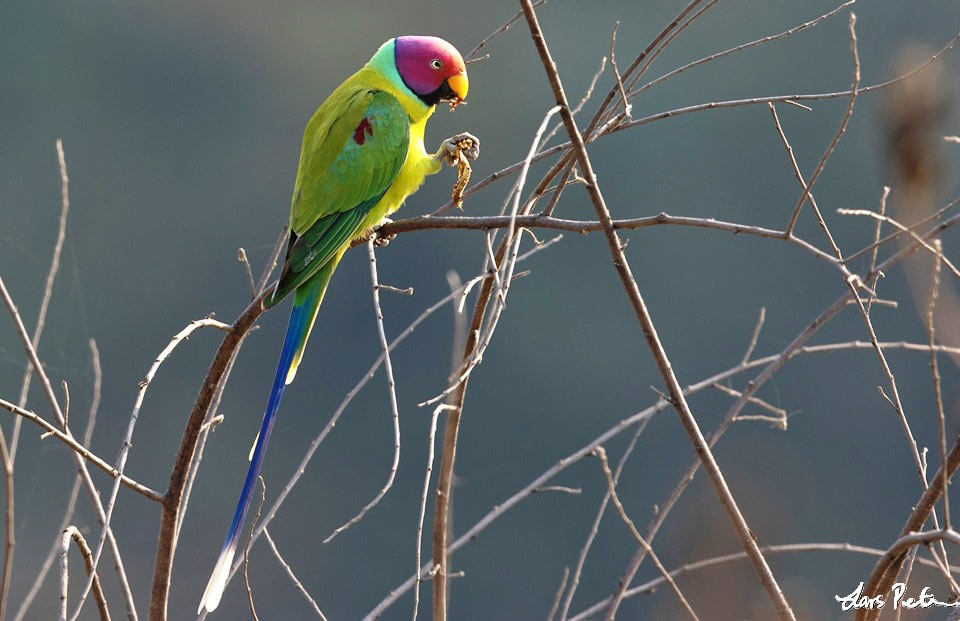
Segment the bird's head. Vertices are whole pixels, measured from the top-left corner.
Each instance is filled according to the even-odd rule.
[[[464,61],[458,50],[445,40],[432,36],[400,36],[393,40],[395,67],[404,84],[421,100],[430,107],[442,101],[450,102],[453,108],[466,98],[468,90],[468,81]]]

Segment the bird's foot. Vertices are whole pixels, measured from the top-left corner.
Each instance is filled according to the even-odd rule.
[[[471,175],[471,169],[468,160],[476,160],[479,156],[479,139],[469,133],[465,132],[444,140],[436,156],[443,159],[449,166],[458,166],[458,177],[452,192],[451,202],[458,208],[462,209],[464,191]]]
[[[442,142],[436,156],[444,161],[451,166],[457,166],[461,159],[461,155],[471,160],[476,160],[479,156],[480,146],[480,142],[478,138],[467,132],[463,132],[447,139]]]
[[[377,226],[370,234],[373,238],[374,245],[381,248],[387,246],[396,236],[396,234],[387,235],[383,235],[380,230],[384,226],[393,222],[392,218],[384,217]]]

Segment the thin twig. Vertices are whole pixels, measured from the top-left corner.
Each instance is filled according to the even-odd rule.
[[[269,279],[277,265],[280,254],[288,237],[288,225],[285,223],[277,239],[262,273],[260,279],[257,284],[256,290],[258,295],[263,293],[267,286]]]
[[[681,73],[720,58],[754,47],[791,36],[797,33],[817,25],[821,22],[835,15],[851,5],[854,4],[855,0],[849,0],[834,9],[811,20],[780,33],[755,40],[715,53],[684,65],[665,74],[628,93],[628,97],[632,99],[644,91]],[[796,102],[787,101],[788,103],[799,106]]]
[[[425,515],[427,500],[435,453],[435,438],[439,414],[445,410],[452,409],[456,407],[448,404],[439,404],[432,412],[428,441],[428,455],[423,488],[421,498],[417,531],[416,536],[416,561],[415,568],[418,572],[421,565],[421,557],[423,526]],[[412,617],[413,621],[417,620],[419,604],[419,590],[420,581],[418,578],[414,591],[414,603]]]
[[[257,294],[257,287],[254,278],[251,265],[244,248],[240,247],[237,252],[237,258],[239,262],[243,264],[249,283],[251,294],[251,299],[255,298]]]
[[[602,445],[594,448],[594,454],[600,459],[611,499],[621,518],[628,527],[633,536],[641,546],[645,547],[655,566],[667,582],[690,618],[696,621],[698,617],[670,574],[662,564],[652,548],[638,531],[635,525],[626,512],[617,494],[605,450]]]
[[[13,555],[16,544],[15,527],[15,501],[14,478],[14,467],[4,432],[0,426],[0,460],[2,464],[4,473],[5,501],[6,516],[5,523],[5,542],[3,564],[2,587],[0,587],[0,619],[5,619],[6,608],[9,591],[9,586],[13,568]]]
[[[21,418],[14,418],[9,446],[1,428],[0,431],[0,457],[2,457],[5,481],[6,535],[2,577],[0,581],[0,619],[5,619],[8,602],[9,588],[13,567],[13,558],[15,547],[15,510],[14,467],[21,429]],[[56,146],[61,183],[61,208],[57,235],[37,317],[37,321],[31,341],[35,350],[38,348],[52,296],[53,288],[59,269],[60,260],[66,232],[67,218],[70,206],[69,195],[69,183],[62,140],[57,138]],[[18,402],[19,408],[26,408],[33,371],[33,366],[28,362],[25,367]]]
[[[290,566],[281,555],[268,529],[264,528],[263,534],[278,561],[296,587],[312,607],[317,617],[323,621],[327,620],[314,598],[309,593],[294,573]]]
[[[91,576],[93,583],[92,590],[101,621],[110,621],[110,616],[106,600],[98,577],[95,568],[91,551],[79,530],[75,526],[70,525],[62,531],[60,542],[61,589],[60,600],[60,619],[66,619],[67,609],[68,559],[69,543],[71,539],[75,542],[83,560],[87,573]]]
[[[409,296],[414,294],[414,288],[412,287],[401,288],[389,285],[379,284],[378,289],[402,295],[405,295]]]
[[[910,578],[919,552],[919,547],[915,547],[910,552],[910,557],[902,580],[905,589],[908,587]],[[895,621],[900,621],[903,606],[897,606],[896,609]],[[934,556],[935,560],[938,557]]]
[[[935,344],[935,324],[934,317],[936,304],[939,294],[941,271],[941,262],[935,259],[933,263],[931,289],[926,316],[926,326],[930,351],[930,364],[938,422],[938,431],[942,465],[947,463],[946,425],[942,394],[941,381]],[[951,517],[948,491],[947,487],[949,482],[947,477],[941,478],[943,503],[944,529],[951,529]],[[938,238],[933,241],[935,250],[940,253],[942,249],[942,241]]]
[[[583,96],[578,104],[572,111],[574,115],[578,114],[589,100],[593,93],[598,80],[604,71],[608,59],[605,55],[601,60],[600,64],[597,70],[594,74]],[[541,142],[546,146],[563,125],[562,121],[558,121],[544,136]]]
[[[876,240],[871,244],[857,251],[846,256],[844,261],[849,262],[869,252],[875,256],[878,247],[898,238],[905,233],[899,230],[880,239]],[[951,209],[960,204],[960,197],[958,197],[935,212],[919,220],[908,227],[908,230],[915,231],[921,226],[937,219]],[[885,215],[885,200],[881,205],[881,215]],[[870,273],[875,272],[871,266]]]
[[[746,350],[741,360],[741,364],[744,364],[748,362],[757,344],[761,330],[765,321],[765,316],[766,312],[765,307],[761,307],[759,315]]]
[[[50,267],[47,274],[44,290],[34,332],[31,340],[33,344],[34,349],[38,349],[52,295],[53,288],[59,269],[60,260],[66,232],[67,219],[70,206],[69,183],[62,140],[58,138],[55,143],[56,147],[61,184],[61,208],[57,236],[54,246]],[[24,373],[18,404],[22,409],[26,406],[33,370],[32,365],[28,363]],[[15,420],[12,428],[10,447],[10,461],[15,462],[19,441],[20,429],[20,420]],[[4,618],[4,606],[0,602],[0,619]]]
[[[882,231],[883,220],[878,219],[876,222],[874,235],[873,248],[870,256],[868,272],[872,274],[875,270],[879,249],[880,236]],[[887,201],[890,191],[890,186],[884,186],[879,203],[879,211],[880,215],[885,215]],[[875,291],[881,274],[876,272],[872,286]],[[875,298],[871,297],[868,302],[867,307],[868,313],[871,309]],[[849,261],[849,257],[845,260]]]
[[[377,505],[391,487],[395,478],[399,462],[400,452],[400,438],[399,415],[393,369],[383,323],[383,315],[380,303],[374,239],[372,237],[367,244],[377,329],[379,340],[384,356],[384,365],[387,381],[390,407],[392,416],[394,440],[394,448],[392,465],[387,480],[375,497],[362,508],[360,512],[344,524],[333,531],[322,543],[328,543],[339,534],[361,520],[370,509]]]
[[[628,89],[633,89],[646,72],[647,72],[654,62],[676,38],[688,28],[707,11],[715,5],[718,0],[711,0],[701,7],[693,14],[671,32],[646,60],[646,62],[634,74],[631,78]],[[610,114],[617,111],[614,108]]]
[[[60,587],[58,617],[58,621],[67,621],[68,607],[69,566],[68,557],[70,538],[70,533],[66,529],[61,536],[59,549],[60,569]]]
[[[44,561],[38,574],[14,617],[14,621],[22,621],[33,602],[57,556],[60,543],[60,535],[69,525],[73,517],[82,480],[78,473],[74,478],[74,482],[69,497],[62,520],[47,556]],[[91,352],[91,360],[94,374],[93,387],[93,394],[82,442],[84,446],[89,446],[94,428],[101,398],[102,378],[102,370],[100,362],[99,352],[94,339],[88,341]]]
[[[248,599],[248,603],[251,614],[254,621],[260,621],[256,611],[248,574],[249,554],[252,543],[252,534],[257,521],[258,521],[265,497],[265,483],[261,475],[257,477],[260,484],[261,496],[255,515],[252,521],[244,550],[243,561],[243,572],[244,582]]]
[[[788,414],[785,410],[778,408],[755,396],[751,396],[748,400],[749,402],[759,406],[774,415],[773,417],[765,416],[751,416],[739,415],[733,419],[739,421],[752,420],[760,420],[772,423],[782,430],[786,430]],[[712,387],[732,397],[740,398],[743,393],[727,386],[720,384],[714,384]]]
[[[482,40],[471,50],[463,57],[468,62],[475,59],[480,50],[493,40],[505,32],[523,15],[522,11],[518,11],[506,22],[495,30],[489,35]],[[543,4],[548,0],[538,0],[535,4],[536,7]]]
[[[632,106],[629,102],[627,95],[625,91],[620,73],[616,64],[615,53],[616,34],[620,24],[618,20],[614,26],[611,33],[610,48],[610,53],[609,57],[611,66],[624,110],[624,113],[627,119],[631,119]]]
[[[56,438],[71,448],[73,453],[83,459],[87,460],[114,478],[118,478],[118,470],[90,451],[72,436],[64,433],[31,411],[20,409],[15,405],[0,398],[0,407],[20,416],[30,420],[45,430],[46,434]],[[119,475],[119,482],[151,500],[160,503],[163,499],[163,494],[149,488],[131,479],[125,475]]]
[[[960,269],[944,255],[942,251],[935,248],[935,243],[929,243],[925,240],[911,228],[904,225],[891,217],[865,209],[853,209],[839,208],[836,212],[842,215],[859,216],[866,216],[875,219],[878,223],[885,222],[890,224],[902,233],[906,233],[922,247],[933,255],[938,262],[942,262],[952,274],[960,279]]]
[[[675,216],[662,212],[657,215],[631,219],[613,220],[614,230],[630,230],[661,225],[694,227],[722,231],[737,235],[743,234],[784,241],[794,244],[844,273],[849,274],[838,267],[839,263],[834,257],[795,235],[785,240],[783,231],[707,218]],[[423,217],[399,220],[386,225],[379,230],[384,234],[440,229],[484,230],[494,228],[508,228],[512,219],[508,216],[495,216],[481,217],[455,216],[451,217]],[[604,230],[599,220],[572,220],[556,218],[540,214],[529,215],[518,215],[515,222],[517,228],[526,228],[570,231],[584,234]]]
[[[564,600],[560,616],[561,621],[565,620],[571,607],[573,598],[576,592],[587,556],[598,533],[600,524],[611,497],[609,489],[606,489],[590,530],[578,556],[570,587]],[[637,424],[637,428],[622,455],[613,474],[613,483],[617,483],[624,468],[637,443],[640,436],[646,428],[651,417],[650,415]]]
[[[559,606],[562,597],[566,587],[567,581],[569,577],[569,567],[565,567],[563,572],[561,581],[554,598],[553,603],[547,617],[547,621],[553,621]]]

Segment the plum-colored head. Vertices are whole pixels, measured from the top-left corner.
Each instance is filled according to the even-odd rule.
[[[443,39],[432,36],[402,36],[395,39],[394,49],[396,70],[406,86],[425,103],[431,106],[443,101],[450,101],[454,106],[466,98],[468,86],[465,64],[461,55],[455,47]]]

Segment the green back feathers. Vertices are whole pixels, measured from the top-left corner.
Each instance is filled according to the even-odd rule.
[[[407,157],[410,132],[409,118],[402,104],[391,94],[360,85],[352,85],[353,80],[348,80],[319,108],[305,130],[301,159],[291,209],[291,240],[279,285],[267,305],[271,306],[302,284],[335,256],[341,248],[357,235],[364,218],[379,201],[395,179]]]
[[[305,130],[300,164],[291,209],[291,229],[300,236],[320,217],[333,213],[349,210],[375,195],[382,194],[396,175],[405,160],[409,138],[409,120],[401,104],[390,94],[368,88],[361,87],[342,92],[339,88],[316,113]]]

